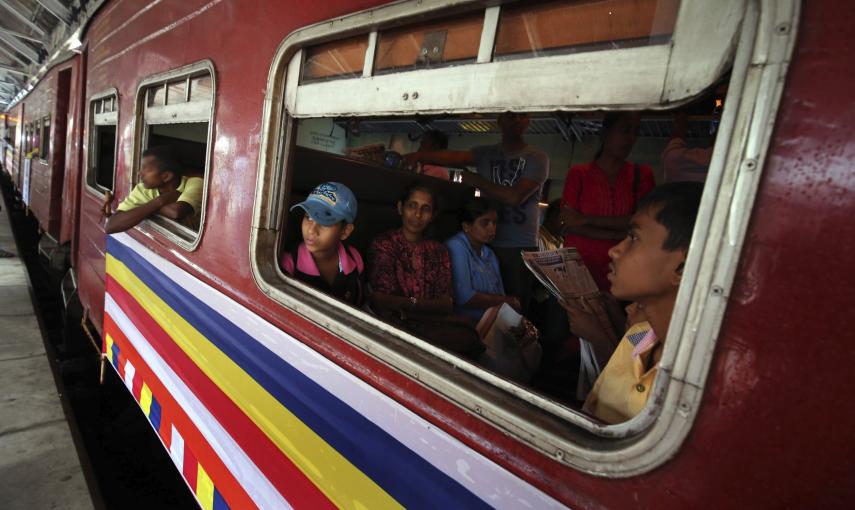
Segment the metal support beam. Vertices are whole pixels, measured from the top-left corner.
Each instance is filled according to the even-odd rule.
[[[0,69],[0,76],[4,79],[0,79],[0,83],[4,83],[14,85],[19,87],[23,86],[24,81],[14,75],[8,73],[4,70]]]
[[[46,35],[44,31],[37,25],[26,16],[22,14],[16,9],[6,0],[0,0],[0,6],[4,7],[8,11],[34,31],[42,36]]]
[[[25,76],[29,76],[29,74],[26,70],[3,64],[0,64],[0,70],[8,72],[13,73],[19,74]]]
[[[21,65],[25,67],[29,64],[22,59],[17,56],[13,51],[7,50],[4,46],[0,44],[0,53],[4,54],[8,56]]]
[[[14,37],[0,31],[0,41],[3,41],[20,53],[32,63],[37,63],[39,59],[38,57],[38,53],[34,50]]]
[[[69,9],[58,0],[37,0],[37,2],[45,8],[49,12],[67,25],[71,25],[71,13]]]
[[[0,32],[4,32],[17,38],[33,42],[45,47],[46,45],[45,41],[42,38],[30,35],[25,34],[12,30],[8,29],[4,27],[0,27]]]

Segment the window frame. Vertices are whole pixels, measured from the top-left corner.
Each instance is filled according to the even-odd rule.
[[[115,194],[116,184],[116,177],[118,164],[117,157],[119,153],[119,97],[117,88],[113,87],[92,95],[89,99],[88,110],[89,117],[87,139],[87,152],[86,171],[84,182],[86,189],[100,198],[103,198],[107,191]],[[93,179],[94,185],[89,183],[89,178],[94,169],[93,165],[96,160],[93,155],[97,146],[96,137],[96,127],[100,125],[112,125],[116,127],[114,147],[113,182],[113,189],[108,189],[96,183],[97,179]],[[95,113],[95,101],[102,101],[110,96],[114,97],[114,107],[112,111],[107,113]]]
[[[206,71],[211,79],[211,93],[210,104],[203,107],[188,101],[175,105],[168,105],[164,96],[164,106],[153,106],[157,109],[153,113],[154,119],[171,121],[180,115],[191,116],[190,120],[179,122],[162,122],[158,124],[177,124],[199,122],[207,122],[208,128],[206,147],[201,210],[198,231],[194,231],[173,220],[157,215],[142,221],[136,228],[156,232],[184,250],[190,252],[196,250],[201,241],[205,223],[213,148],[213,129],[216,111],[216,102],[217,82],[214,64],[210,59],[205,59],[175,69],[147,77],[140,82],[136,90],[134,108],[135,125],[133,147],[134,158],[129,177],[131,190],[138,180],[140,165],[140,156],[149,136],[149,125],[146,121],[148,93],[152,86],[160,84],[164,86],[181,78],[190,80]],[[190,96],[189,86],[185,93]]]
[[[49,164],[50,157],[49,153],[51,148],[50,123],[51,117],[49,114],[38,119],[38,127],[40,135],[39,156],[39,161],[44,164]],[[42,153],[42,148],[46,148],[47,150]],[[47,120],[48,125],[44,126]]]
[[[418,0],[409,0],[348,15],[297,30],[284,39],[273,61],[268,78],[250,247],[253,276],[260,289],[280,304],[412,378],[503,431],[557,461],[598,476],[625,477],[647,472],[675,455],[696,418],[760,178],[796,34],[800,7],[798,0],[751,0],[730,2],[741,7],[726,14],[742,22],[733,37],[724,39],[726,58],[705,83],[681,67],[690,61],[692,44],[704,43],[699,25],[708,24],[708,18],[695,16],[705,8],[703,0],[683,0],[674,32],[692,43],[675,44],[675,55],[666,67],[661,96],[640,95],[629,102],[619,90],[607,101],[588,104],[582,99],[566,102],[564,110],[606,110],[669,109],[689,102],[717,80],[729,66],[732,70],[727,107],[722,118],[702,202],[656,383],[647,406],[637,417],[617,425],[602,425],[575,411],[486,372],[388,324],[333,299],[283,274],[275,257],[291,180],[289,163],[295,144],[296,119],[312,114],[292,115],[301,60],[293,58],[303,47],[403,23],[458,12],[461,7],[484,8],[488,2],[441,1],[426,5]],[[495,108],[526,110],[526,106],[512,103]],[[403,106],[390,114],[406,115],[412,113]],[[535,410],[539,413],[536,423],[524,418]],[[638,53],[638,47],[613,51]],[[420,349],[417,353],[405,354],[414,345]],[[365,115],[379,115],[383,112],[371,110]],[[490,112],[479,105],[470,109]]]

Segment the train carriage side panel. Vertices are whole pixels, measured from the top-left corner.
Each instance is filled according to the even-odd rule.
[[[53,174],[50,158],[50,150],[42,154],[42,149],[50,146],[50,135],[41,125],[50,116],[52,130],[53,126],[53,115],[55,107],[55,95],[57,84],[57,69],[53,69],[39,82],[33,90],[24,100],[26,117],[34,129],[32,141],[29,183],[29,209],[38,221],[39,228],[44,231],[49,231],[50,221],[51,193]]]
[[[213,60],[217,81],[206,224],[197,250],[186,252],[145,226],[116,239],[115,278],[105,276],[105,244],[98,197],[81,188],[80,292],[96,322],[102,317],[105,281],[112,281],[109,321],[123,321],[135,312],[140,321],[115,330],[115,367],[127,380],[128,360],[149,367],[143,377],[166,378],[170,371],[152,366],[159,357],[168,356],[198,378],[191,384],[207,385],[199,366],[185,349],[159,353],[121,352],[118,331],[159,342],[174,332],[149,316],[160,313],[183,325],[179,308],[197,321],[183,333],[208,346],[196,333],[218,320],[212,311],[199,316],[207,291],[225,306],[213,311],[240,310],[244,321],[275,330],[269,337],[289,337],[280,344],[308,353],[322,368],[357,379],[353,384],[402,415],[410,413],[493,464],[562,503],[576,507],[662,506],[680,509],[701,500],[712,506],[797,505],[821,501],[837,506],[841,495],[852,497],[844,475],[852,473],[853,446],[844,440],[854,418],[845,415],[840,397],[853,391],[847,374],[855,351],[838,343],[847,328],[833,306],[805,304],[804,289],[824,288],[844,309],[855,297],[844,278],[849,252],[839,246],[839,239],[852,239],[853,201],[843,191],[851,189],[851,144],[837,130],[854,106],[845,89],[852,82],[846,51],[827,51],[851,43],[845,19],[830,2],[811,2],[803,7],[800,37],[737,280],[720,337],[703,404],[689,438],[671,461],[644,475],[617,480],[581,473],[534,450],[420,384],[269,299],[252,281],[247,246],[255,184],[264,91],[271,57],[284,36],[297,28],[376,4],[372,2],[326,2],[308,9],[225,1],[150,5],[134,21],[119,29],[132,16],[126,3],[114,4],[95,20],[89,35],[91,55],[86,94],[116,86],[120,97],[120,146],[117,159],[117,201],[126,196],[132,185],[134,119],[137,84],[146,77],[205,59]],[[314,432],[329,426],[329,435],[348,434],[340,415],[331,414],[315,422]],[[212,459],[223,483],[233,486],[222,466]],[[810,155],[812,172],[805,171],[804,155]],[[212,327],[211,338],[229,337]],[[188,296],[181,288],[194,288],[199,295]],[[210,454],[210,447],[198,441],[198,448]],[[822,389],[804,380],[819,379]],[[840,153],[826,152],[837,143]],[[818,83],[816,73],[830,76]],[[786,484],[796,476],[804,483]],[[199,309],[183,310],[189,302]],[[836,101],[847,98],[843,109]]]

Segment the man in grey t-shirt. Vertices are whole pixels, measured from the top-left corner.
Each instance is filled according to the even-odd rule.
[[[534,279],[523,263],[520,254],[520,250],[535,250],[539,223],[538,199],[549,170],[549,159],[545,152],[527,144],[523,137],[529,123],[528,114],[505,112],[498,117],[498,123],[502,133],[502,141],[496,145],[476,147],[468,151],[421,151],[407,155],[406,160],[410,165],[420,162],[460,168],[475,165],[477,173],[463,172],[463,183],[478,188],[486,196],[500,202],[498,227],[493,247],[500,261],[503,283],[507,294],[519,297],[523,313],[527,310]]]

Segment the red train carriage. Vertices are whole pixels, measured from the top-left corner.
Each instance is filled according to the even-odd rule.
[[[69,261],[71,236],[75,229],[73,222],[76,217],[74,206],[79,183],[65,176],[66,169],[77,170],[80,144],[73,138],[78,134],[79,68],[79,58],[76,56],[51,68],[31,91],[7,116],[7,135],[11,143],[5,150],[4,162],[25,204],[38,221],[39,229],[45,233],[39,246],[42,253],[59,271],[67,268]]]
[[[28,122],[50,115],[55,138],[62,110],[56,93],[63,71],[70,73],[65,153],[61,167],[38,175],[36,210],[44,229],[73,241],[71,285],[104,343],[104,355],[132,392],[203,508],[439,506],[548,507],[841,506],[852,497],[852,447],[844,432],[854,424],[842,401],[853,390],[848,371],[853,352],[842,343],[852,317],[853,288],[846,263],[853,238],[851,148],[844,126],[852,113],[849,20],[855,12],[828,1],[604,1],[598,2],[336,1],[307,6],[223,0],[181,2],[107,2],[87,25],[80,57],[50,70],[32,93],[7,113],[18,120],[18,154],[31,152]],[[352,155],[376,144],[402,152],[414,149],[414,137],[428,128],[445,130],[459,149],[494,139],[495,114],[509,110],[531,112],[530,138],[553,158],[552,179],[559,183],[569,163],[589,157],[600,110],[645,110],[638,160],[658,161],[657,127],[673,108],[695,104],[724,84],[727,92],[697,225],[653,396],[642,414],[621,425],[603,425],[551,393],[511,382],[285,276],[276,260],[296,239],[290,208],[321,180],[338,180],[352,187],[360,201],[359,246],[395,221],[388,206],[414,177]],[[105,237],[101,209],[108,191],[123,199],[137,181],[141,151],[162,144],[175,146],[190,171],[205,179],[204,203],[198,231],[156,216],[124,234]],[[433,182],[453,205],[470,192],[454,182]],[[7,171],[21,176],[21,157]]]

